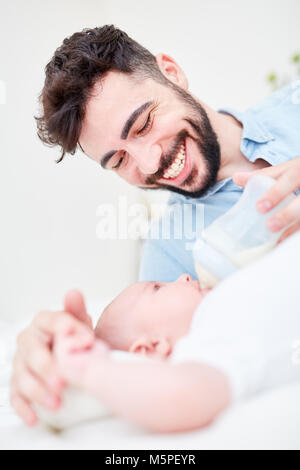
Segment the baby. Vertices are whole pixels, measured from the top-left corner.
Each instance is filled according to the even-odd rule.
[[[156,282],[139,282],[126,289],[105,309],[96,327],[94,340],[62,328],[55,341],[55,351],[61,373],[68,383],[89,392],[114,414],[136,423],[149,430],[157,432],[169,432],[189,430],[201,427],[211,422],[230,405],[241,399],[300,378],[300,368],[292,362],[292,346],[300,334],[299,288],[300,264],[297,256],[300,246],[300,233],[285,242],[273,252],[227,279],[211,291],[201,289],[197,281],[193,281],[189,275],[183,275],[174,283]],[[142,354],[145,360],[136,362],[119,360],[111,353],[112,349]]]
[[[188,333],[194,312],[210,289],[201,289],[198,281],[192,280],[191,276],[184,274],[176,282],[137,282],[126,289],[106,307],[99,320],[95,330],[95,340],[92,344],[89,338],[63,329],[56,338],[55,351],[62,375],[68,383],[84,389],[96,397],[114,413],[137,423],[151,430],[160,432],[177,431],[199,427],[211,421],[229,402],[230,392],[226,377],[216,369],[202,364],[191,363],[179,365],[172,364],[168,359],[179,339]],[[115,360],[109,350],[125,351],[145,355],[145,360],[141,362],[123,361]]]

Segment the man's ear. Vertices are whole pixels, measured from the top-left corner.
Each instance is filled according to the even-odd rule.
[[[159,68],[162,73],[171,81],[179,86],[185,90],[188,90],[188,82],[186,77],[183,71],[180,67],[175,61],[174,59],[167,55],[162,53],[156,54],[156,61]]]
[[[150,338],[143,336],[134,342],[129,349],[129,352],[146,355],[152,357],[165,358],[170,355],[172,351],[172,347],[170,342],[164,337]]]

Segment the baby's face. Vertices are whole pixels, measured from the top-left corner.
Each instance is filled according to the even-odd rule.
[[[96,335],[105,341],[114,349],[143,353],[165,357],[170,354],[176,341],[187,333],[194,313],[197,307],[209,290],[200,288],[199,282],[192,280],[191,276],[184,274],[174,282],[138,282],[123,291],[105,310],[101,316],[96,329]]]

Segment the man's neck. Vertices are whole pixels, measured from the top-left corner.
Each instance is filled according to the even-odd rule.
[[[252,171],[257,170],[270,165],[265,161],[259,158],[256,162],[251,163],[240,150],[241,140],[242,142],[243,127],[242,123],[235,119],[232,115],[219,113],[206,105],[205,103],[201,103],[207,113],[213,128],[218,138],[221,154],[221,163],[218,175],[217,182],[233,176],[235,172]]]

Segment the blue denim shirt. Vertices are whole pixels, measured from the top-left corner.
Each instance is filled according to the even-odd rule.
[[[200,235],[202,230],[218,217],[230,209],[238,200],[244,189],[234,184],[231,177],[219,182],[212,187],[200,198],[196,199],[172,193],[168,203],[168,209],[162,219],[153,225],[144,246],[142,260],[140,268],[140,280],[173,281],[185,272],[196,278],[191,248],[193,241]],[[273,93],[257,105],[243,112],[230,109],[219,110],[220,112],[233,115],[243,126],[243,132],[240,147],[241,151],[250,162],[254,162],[260,158],[265,160],[272,165],[276,165],[300,156],[300,79]],[[179,218],[173,215],[184,211],[184,207],[188,209],[184,215],[184,228],[189,227],[189,230],[179,235],[180,230],[176,233]],[[171,216],[170,230],[168,236],[162,235],[153,237],[153,233],[161,231],[166,218]],[[196,214],[201,217],[201,224],[196,223]]]

